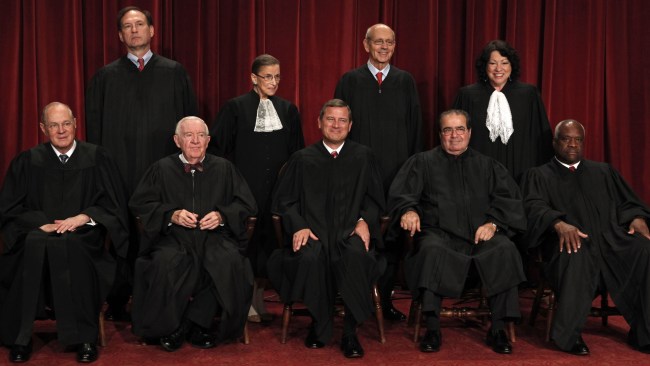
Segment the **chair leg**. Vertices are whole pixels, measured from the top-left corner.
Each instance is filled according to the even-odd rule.
[[[602,325],[607,327],[608,323],[608,315],[610,308],[609,310],[608,299],[608,295],[607,291],[603,291],[601,294],[601,311]]]
[[[507,322],[508,332],[509,339],[511,343],[515,343],[516,342],[515,323],[512,321]]]
[[[292,305],[290,304],[285,304],[284,306],[282,320],[282,328],[281,343],[284,344],[286,343],[287,337],[288,326],[290,321],[292,310]]]
[[[418,302],[416,301],[411,301],[411,304],[410,304],[408,317],[407,324],[408,327],[413,326],[415,322],[415,318],[417,309],[416,310]]]
[[[243,342],[246,346],[247,345],[251,342],[250,341],[248,329],[248,321],[246,321],[244,326],[243,335]]]
[[[545,338],[546,342],[550,342],[550,338],[551,328],[553,320],[555,308],[555,293],[552,291],[550,291],[549,296],[549,300],[546,323],[546,336]]]
[[[99,323],[98,321],[99,328],[99,336],[98,334],[99,341],[99,345],[103,347],[106,347],[107,343],[105,333],[105,321],[104,317],[105,315],[104,310],[101,310],[99,314]]]
[[[539,312],[540,306],[544,293],[545,288],[545,284],[543,280],[540,280],[534,299],[532,304],[529,321],[529,326],[534,326],[537,316]]]
[[[386,341],[384,329],[383,308],[382,310],[380,295],[376,284],[374,284],[372,290],[372,294],[373,300],[375,307],[375,315],[376,315],[378,331],[379,331],[380,341],[383,345]]]
[[[410,306],[415,307],[415,326],[414,333],[413,342],[417,342],[419,338],[420,329],[422,318],[422,305],[419,301],[415,300],[412,300],[412,305]],[[415,304],[413,304],[414,301]]]

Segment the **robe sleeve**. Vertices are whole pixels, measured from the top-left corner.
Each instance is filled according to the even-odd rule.
[[[413,210],[421,216],[422,212],[418,206],[424,187],[424,176],[422,154],[416,154],[408,159],[400,169],[394,179],[389,190],[387,204],[391,219],[386,241],[389,242],[395,241],[401,234],[401,228],[398,224],[402,215],[408,211]]]
[[[522,197],[519,188],[505,167],[501,164],[493,160],[492,186],[491,193],[490,205],[486,213],[487,220],[492,221],[501,228],[507,231],[507,235],[511,236],[526,230],[526,218],[522,202]]]
[[[644,217],[647,222],[650,218],[650,211],[648,208],[638,197],[615,169],[610,166],[610,174],[613,185],[614,191],[616,195],[618,224],[622,226],[627,226],[636,217]]]
[[[288,161],[279,178],[273,195],[272,208],[272,213],[281,216],[284,230],[292,235],[299,230],[309,228],[306,220],[302,215],[303,210],[301,205],[300,194],[303,188],[303,173],[298,154],[294,154]]]
[[[302,149],[305,145],[301,122],[301,118],[298,110],[295,105],[291,104],[289,107],[288,116],[288,122],[287,120],[289,131],[289,148],[288,153],[290,155],[297,151]]]
[[[181,105],[177,105],[175,111],[182,111],[182,117],[189,116],[198,116],[198,106],[196,98],[189,75],[185,69],[180,63],[176,63],[175,70],[175,84],[179,86],[175,88],[175,90],[177,103],[181,102]]]
[[[239,117],[236,103],[230,101],[220,110],[210,130],[211,139],[209,148],[211,153],[220,157],[229,158],[234,146],[237,137],[238,119]]]
[[[409,104],[408,116],[406,118],[408,145],[408,152],[409,156],[422,151],[422,147],[423,145],[421,133],[422,123],[422,113],[417,89],[414,80],[410,74],[408,74],[407,83],[407,90],[406,92],[409,98],[410,103]]]
[[[234,165],[228,162],[228,169],[226,173],[229,179],[226,180],[230,185],[231,196],[229,202],[217,204],[215,208],[223,216],[226,226],[232,231],[239,243],[240,250],[245,250],[248,240],[246,236],[246,226],[245,224],[247,217],[257,215],[257,206],[254,197],[241,173],[238,171]]]
[[[85,121],[86,141],[92,143],[100,145],[102,143],[101,139],[102,133],[102,115],[104,99],[104,80],[101,69],[91,80],[89,86],[86,91],[85,100]]]
[[[369,227],[371,237],[374,241],[376,247],[382,248],[383,244],[380,220],[385,211],[385,198],[381,174],[379,167],[374,157],[370,154],[369,159],[369,166],[368,174],[370,175],[367,179],[367,191],[363,200],[359,215],[365,220]]]
[[[553,137],[550,125],[545,108],[538,89],[534,87],[535,99],[531,104],[529,121],[530,120],[532,131],[531,135],[536,143],[532,143],[532,145],[537,147],[537,151],[534,152],[536,157],[535,166],[539,166],[549,161],[554,155],[552,144]]]
[[[553,222],[559,219],[565,219],[566,213],[553,209],[550,204],[547,192],[548,188],[540,168],[532,168],[525,174],[521,183],[524,200],[524,206],[528,220],[528,228],[524,237],[524,241],[529,249],[537,247],[544,242]]]

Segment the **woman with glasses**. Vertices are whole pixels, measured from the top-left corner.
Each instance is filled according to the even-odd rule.
[[[251,73],[252,90],[227,102],[222,108],[211,128],[210,151],[215,154],[231,160],[242,173],[255,197],[258,207],[258,219],[253,236],[248,246],[247,255],[250,259],[257,278],[266,278],[266,261],[271,252],[278,247],[273,233],[270,210],[270,196],[280,169],[292,153],[304,147],[304,143],[299,112],[294,104],[275,95],[278,89],[281,78],[279,60],[267,53],[254,58]],[[263,295],[264,286],[256,286],[251,309],[248,320],[257,322],[271,318],[264,306]]]
[[[553,155],[551,144],[552,136],[548,119],[542,100],[536,87],[519,81],[520,71],[519,57],[515,49],[503,40],[495,40],[488,43],[476,61],[476,69],[479,79],[476,83],[461,88],[453,105],[453,109],[461,109],[468,112],[474,126],[470,146],[478,151],[495,159],[505,165],[517,182],[528,168],[546,163]]]

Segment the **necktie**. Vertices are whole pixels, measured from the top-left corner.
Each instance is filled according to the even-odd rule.
[[[69,156],[65,154],[61,154],[60,156],[59,154],[59,158],[62,163],[65,164],[69,158]]]
[[[197,170],[201,172],[204,170],[202,162],[199,162],[195,164],[184,163],[184,171],[187,173],[191,172],[193,170]]]
[[[338,156],[338,153],[336,151],[333,151],[332,150],[331,155],[335,160]]]
[[[144,65],[144,60],[141,58],[140,58],[136,61],[138,61],[138,69],[140,72],[144,69],[145,63]]]
[[[571,172],[575,172],[576,168],[574,165],[571,165],[569,168],[569,169]]]
[[[381,86],[383,78],[383,73],[381,72],[379,72],[376,74],[378,85]]]

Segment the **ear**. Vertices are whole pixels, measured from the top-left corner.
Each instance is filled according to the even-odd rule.
[[[154,26],[152,25],[149,26],[150,37],[153,37],[155,33],[154,28]]]
[[[367,53],[371,52],[370,51],[370,47],[369,40],[366,38],[364,38],[363,41],[364,48]]]
[[[257,81],[256,76],[254,73],[251,73],[251,81],[254,86],[256,86],[257,85]]]
[[[43,133],[47,136],[49,136],[44,124],[44,123],[40,122],[42,123],[39,123],[40,128]]]
[[[124,43],[124,40],[121,29],[119,32],[118,30],[118,35],[121,42]]]
[[[178,148],[181,148],[179,136],[175,134],[174,133],[173,138],[175,143]]]

